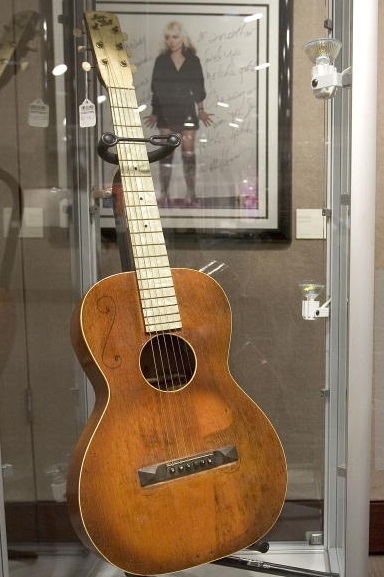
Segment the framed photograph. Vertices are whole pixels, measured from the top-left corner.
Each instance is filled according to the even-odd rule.
[[[289,242],[291,237],[291,112],[290,89],[291,67],[291,0],[265,0],[246,3],[118,2],[96,1],[95,10],[112,12],[118,16],[121,28],[127,35],[127,47],[130,53],[130,61],[135,67],[134,83],[145,136],[178,131],[183,137],[182,144],[166,160],[150,164],[164,231],[177,234],[190,232],[234,238],[281,242]],[[171,44],[183,41],[183,56],[180,63],[174,59]],[[101,212],[102,226],[107,227],[112,217],[107,201]],[[104,107],[101,131],[110,129],[107,106]],[[112,181],[107,172],[112,169],[102,162],[103,182]]]

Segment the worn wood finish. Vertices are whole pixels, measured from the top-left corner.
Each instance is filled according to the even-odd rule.
[[[215,281],[203,273],[186,269],[172,269],[183,327],[177,333],[192,346],[197,360],[195,373],[189,384],[176,391],[168,392],[156,390],[144,378],[139,366],[140,352],[151,336],[145,330],[140,305],[135,273],[123,273],[106,278],[92,287],[75,313],[72,322],[72,340],[79,359],[94,385],[96,392],[96,406],[72,458],[68,479],[69,513],[77,533],[86,545],[126,572],[141,574],[153,574],[176,571],[216,559],[249,545],[264,535],[273,525],[281,510],[286,492],[286,464],[283,450],[275,430],[261,409],[243,392],[230,375],[227,362],[231,327],[231,313],[225,294]],[[144,488],[138,482],[138,468],[215,449],[234,444],[240,457],[236,463]]]

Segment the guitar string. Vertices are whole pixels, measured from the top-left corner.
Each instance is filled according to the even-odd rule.
[[[180,344],[180,338],[175,337],[178,344],[178,353],[175,348],[175,339],[172,335],[161,330],[156,337],[159,344],[157,348],[158,356],[160,360],[161,368],[163,375],[165,388],[169,393],[169,389],[174,392],[183,386],[182,375],[186,373],[185,366],[183,361],[184,357]],[[165,244],[161,227],[157,204],[155,202],[156,220],[160,225],[160,233],[157,226],[156,231],[157,237],[161,235],[162,245],[165,249]],[[188,415],[182,416],[178,414],[179,425],[181,431],[185,431],[185,423],[188,419]],[[171,286],[174,297],[174,290],[173,281],[166,252],[167,264],[171,281]],[[154,232],[150,232],[153,247],[158,246],[158,240],[153,237]],[[134,119],[130,121],[130,125],[136,124]],[[142,146],[145,151],[145,155],[147,155],[146,148]],[[157,294],[155,289],[154,293],[156,300]],[[173,373],[173,365],[175,368],[175,376]],[[139,213],[142,207],[139,204]],[[140,131],[141,129],[141,123],[139,119]],[[157,364],[155,354],[154,362]],[[171,411],[171,419],[173,415],[173,411]],[[186,453],[186,445],[183,453]],[[170,404],[173,399],[169,398]],[[133,148],[140,146],[136,144]],[[168,369],[169,377],[166,375]],[[141,219],[143,215],[138,215]],[[134,154],[135,158],[139,155]],[[136,110],[132,112],[137,114]]]
[[[160,348],[156,347],[154,336],[149,340],[152,353],[153,368],[155,369],[156,379],[160,392],[160,400],[161,414],[166,416],[162,420],[165,424],[164,428],[167,432],[169,444],[169,423],[173,424],[171,417],[171,409],[169,399],[162,394],[162,382],[166,385],[166,372]],[[138,255],[141,245],[135,245],[133,251],[136,255],[136,271],[137,281],[141,289],[144,285],[150,287],[157,282],[152,273],[151,275],[152,270],[142,264],[138,265],[144,257]],[[131,217],[135,216],[135,223],[138,224],[141,242],[143,238],[143,233],[147,243],[149,239],[153,242],[153,233],[148,231],[143,231],[141,228],[144,221],[143,214],[137,214],[143,211],[136,207],[135,199],[126,199],[130,206]],[[137,150],[137,145],[122,145],[125,152],[124,158],[131,158],[138,159],[140,156]],[[130,176],[131,185],[125,188],[125,192],[128,188],[131,190],[137,190],[137,180]],[[149,288],[148,292],[151,304],[156,293],[155,289]],[[133,119],[124,120],[121,125],[133,127]],[[143,296],[141,293],[141,302],[143,307]],[[136,180],[135,186],[132,185],[132,180]]]
[[[123,103],[123,99],[119,100],[119,95],[121,92],[123,84],[118,78],[114,78],[113,66],[109,66],[109,61],[106,54],[105,60],[108,64],[108,68],[110,80],[108,90],[110,96],[111,110],[113,122],[116,132],[116,136],[126,136],[121,133],[121,127],[130,126],[133,124],[125,120],[125,111],[128,107],[127,103]],[[169,418],[164,418],[165,413],[169,413],[164,406],[164,400],[163,396],[160,392],[160,419],[164,424],[163,428],[166,438],[166,446],[171,447],[170,431],[167,424],[170,420]],[[119,160],[119,164],[123,165],[121,169],[124,167],[124,162],[128,169],[129,175],[129,164],[127,167],[128,153],[128,147],[119,143],[116,148],[120,151]],[[129,187],[125,184],[131,180],[131,178],[124,175],[124,168],[121,172],[121,180],[125,185],[122,188],[124,198],[125,212],[127,211],[128,202],[127,195],[128,188],[132,189],[132,185]],[[160,380],[157,363],[154,363],[156,374],[156,380]],[[136,239],[141,233],[136,225],[135,230]],[[136,269],[136,283],[139,284],[138,272]],[[152,356],[154,357],[153,343],[151,339]],[[132,244],[132,253],[134,253],[134,247]],[[125,89],[124,94],[127,94]],[[105,45],[103,41],[102,45]]]
[[[177,356],[174,346],[174,339],[171,337],[170,341],[172,345],[172,349],[175,360],[176,370],[177,374],[180,374],[180,370],[178,366],[177,360],[179,357],[182,361],[183,374],[186,374],[184,363],[183,364],[184,355],[181,349],[180,339],[177,339],[178,345],[179,354]],[[161,358],[161,362],[163,369],[164,381],[166,385],[167,383],[166,371],[164,368],[164,364],[171,367],[171,363],[169,358],[167,342],[164,336],[164,348],[166,352],[167,356],[167,363],[164,363]],[[190,374],[192,374],[192,370],[190,358],[191,357],[187,356],[188,362],[190,366]],[[157,379],[158,379],[158,369],[157,364],[155,360]],[[186,351],[187,345],[183,340],[183,346]],[[173,382],[172,384],[173,391],[177,388]],[[160,345],[159,353],[160,351],[160,358],[162,355],[162,350]],[[181,380],[179,375],[179,386],[183,385],[182,384]],[[132,120],[129,125],[133,125]],[[124,125],[127,123],[121,123],[120,124]],[[139,123],[140,127],[141,129],[141,123]],[[133,155],[137,157],[137,154]]]
[[[173,337],[164,333],[164,331],[160,331],[150,339],[155,369],[157,374],[161,373],[162,377],[162,382],[159,378],[158,384],[160,391],[164,390],[166,395],[170,388],[173,393],[180,385],[180,376],[179,383],[175,382],[175,377],[173,373],[173,368],[169,353],[169,349],[168,342],[173,343]],[[150,226],[150,232],[146,235],[146,239],[150,241],[151,250],[148,252],[153,253],[148,262],[151,272],[149,276],[157,278],[159,277],[153,273],[154,270],[153,261],[159,253],[163,258],[162,251],[158,251],[160,234],[158,230],[159,227],[155,225],[155,232]],[[155,308],[151,312],[156,320],[156,303],[154,301],[159,296],[164,296],[164,288],[157,289],[154,287],[150,292],[150,306]],[[149,209],[149,216],[141,207],[141,203],[137,208],[135,202],[135,216],[143,222],[143,216],[153,218],[155,217],[153,208]],[[166,396],[167,414],[167,420],[171,419],[173,422],[174,412],[172,409],[173,398]],[[175,439],[180,445],[180,437],[176,432]],[[136,124],[136,119],[131,119],[129,123],[131,125]],[[176,363],[176,378],[180,372]],[[137,152],[132,152],[135,159],[139,156]],[[133,150],[140,148],[140,145],[133,145]],[[159,223],[159,215],[156,215],[155,223]],[[161,322],[164,322],[164,315],[160,315]],[[146,154],[146,148],[141,144],[141,150],[144,148]],[[176,423],[173,429],[176,430]],[[137,214],[138,212],[144,214]]]
[[[153,342],[153,338],[151,338],[151,343],[153,360],[155,367],[156,374],[156,378],[159,379],[159,372],[162,372],[165,385],[167,388],[167,378],[165,365],[164,361],[162,357],[162,351],[161,346],[157,347],[160,359],[161,367],[161,371],[159,371],[159,367],[154,349]],[[117,123],[122,126],[126,126],[128,124],[125,122],[121,121],[126,119],[124,117],[125,115],[127,109],[128,111],[128,116],[129,126],[135,126],[135,124],[130,116],[130,107],[125,107],[123,102],[118,102],[121,108],[123,119],[119,118]],[[173,424],[172,413],[173,413],[172,408],[170,404],[171,399],[168,399],[166,412],[167,414],[167,422],[171,421]],[[141,157],[138,153],[138,145],[136,144],[131,147],[124,145],[119,147],[125,151],[130,148],[137,152],[133,155],[135,159]],[[168,349],[165,335],[163,335],[164,344],[164,348],[167,352]],[[175,385],[172,381],[173,378],[171,374],[171,385],[173,390],[175,390]],[[179,440],[179,435],[174,435],[176,443],[177,444]],[[177,359],[177,355],[175,355],[176,364],[176,370],[179,371],[178,366]],[[153,238],[153,233],[151,232],[153,246],[157,246]],[[118,105],[118,110],[114,109],[115,114],[116,116],[116,112],[120,115],[119,107]],[[139,212],[142,211],[140,203],[139,205]],[[137,206],[134,202],[134,209],[136,210]],[[162,408],[164,408],[164,405],[161,401]],[[132,180],[131,175],[128,179]],[[128,170],[128,174],[130,175],[130,170]],[[159,396],[162,397],[161,391]],[[181,417],[179,414],[179,420]],[[142,218],[143,214],[140,215]],[[135,216],[140,216],[136,214]]]

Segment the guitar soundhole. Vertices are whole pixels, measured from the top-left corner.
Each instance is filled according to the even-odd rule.
[[[150,385],[159,390],[166,391],[175,391],[185,386],[191,379],[194,373],[196,364],[195,356],[191,347],[185,340],[175,335],[167,333],[155,336],[149,340],[143,348],[140,360],[140,367],[145,378]]]

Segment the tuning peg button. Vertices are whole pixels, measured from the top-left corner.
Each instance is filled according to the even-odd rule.
[[[85,72],[89,72],[91,70],[92,66],[89,62],[85,61],[83,62],[82,63],[82,68]]]

